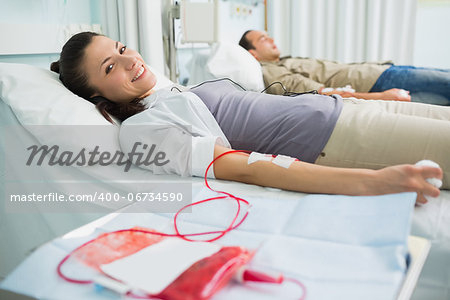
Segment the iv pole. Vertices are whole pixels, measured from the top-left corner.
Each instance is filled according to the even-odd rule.
[[[168,13],[169,19],[169,66],[170,78],[173,82],[177,82],[177,77],[178,77],[176,65],[176,54],[175,39],[175,35],[174,20],[180,18],[180,7],[177,1],[172,0],[172,4],[170,8]]]

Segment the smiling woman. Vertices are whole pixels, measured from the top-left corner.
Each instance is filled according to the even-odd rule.
[[[340,96],[332,96],[308,94],[289,97],[243,91],[227,81],[206,82],[181,93],[165,90],[152,93],[156,80],[155,75],[150,71],[139,53],[108,37],[84,31],[72,37],[63,48],[60,61],[52,66],[52,70],[59,71],[61,81],[72,91],[90,101],[96,97],[103,97],[97,103],[97,107],[107,119],[111,121],[110,114],[122,120],[119,138],[122,150],[130,154],[137,142],[157,145],[167,156],[168,163],[162,166],[153,165],[140,167],[149,169],[156,174],[178,174],[184,176],[206,176],[302,192],[355,195],[376,195],[412,191],[418,192],[417,202],[426,202],[424,195],[437,196],[440,190],[428,182],[428,178],[443,178],[444,188],[450,188],[450,160],[445,154],[450,145],[445,137],[450,129],[450,109],[414,103],[370,103],[358,104],[358,113],[351,110],[357,106],[343,100]],[[389,116],[396,123],[395,130],[388,134],[377,129],[387,121],[378,118],[362,135],[352,134],[354,126],[347,121],[373,112],[377,115]],[[251,160],[262,156],[244,154],[231,148],[279,155],[275,158]],[[418,166],[412,165],[423,158],[434,160],[444,168],[444,175],[440,167]],[[416,147],[406,149],[396,146],[413,133]],[[389,147],[360,148],[380,139],[390,139]],[[349,147],[359,155],[342,160],[339,155],[351,153]],[[434,135],[418,130],[412,130],[412,125],[428,128]],[[355,138],[342,143],[342,136]],[[362,122],[366,125],[371,117],[364,117]],[[211,169],[209,163],[218,158]],[[281,159],[288,163],[279,165]]]
[[[60,79],[66,87],[74,93],[94,103],[105,118],[113,123],[110,114],[122,120],[145,109],[140,100],[150,94],[156,83],[156,77],[147,67],[140,54],[133,50],[129,49],[124,45],[105,36],[92,32],[82,32],[71,37],[63,47],[59,61],[51,63],[51,70],[60,74]]]

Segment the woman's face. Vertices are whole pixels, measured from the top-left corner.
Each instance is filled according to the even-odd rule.
[[[127,103],[137,98],[143,98],[151,93],[152,88],[156,85],[156,77],[147,67],[143,59],[138,52],[127,48],[122,44],[104,36],[95,36],[90,44],[86,47],[85,51],[84,68],[87,72],[88,80],[90,84],[97,92],[91,96],[102,96],[114,102],[121,103]]]

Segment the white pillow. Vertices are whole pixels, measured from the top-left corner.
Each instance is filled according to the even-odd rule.
[[[29,65],[22,64],[0,63],[0,98],[11,107],[13,111],[22,125],[106,125],[110,124],[96,109],[93,104],[77,96],[68,90],[60,81],[57,74],[49,70]]]
[[[221,77],[227,77],[235,81],[244,87],[245,89],[255,91],[262,91],[264,88],[264,82],[260,63],[246,50],[239,45],[226,42],[222,42],[217,44],[210,59],[207,64],[207,68],[211,74],[218,78]]]
[[[118,128],[106,120],[98,111],[93,104],[74,94],[65,87],[58,78],[59,75],[49,70],[25,64],[0,63],[0,98],[9,105],[20,123],[24,126],[44,145],[58,145],[65,150],[78,151],[83,147],[94,149],[96,145],[102,149],[114,152],[120,149],[118,141]],[[173,83],[160,74],[156,74],[158,82],[161,78],[159,89]],[[94,127],[84,125],[104,125]],[[53,125],[51,126],[33,126],[35,125]],[[78,125],[76,126],[65,126],[67,125]]]
[[[74,94],[64,87],[58,77],[59,75],[49,70],[25,64],[0,63],[0,98],[11,107],[21,124],[28,125],[111,125],[98,111],[93,104]],[[154,89],[163,88],[174,84],[172,81],[160,73],[150,68],[157,78],[157,84]]]

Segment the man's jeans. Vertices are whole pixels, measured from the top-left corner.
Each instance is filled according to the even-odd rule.
[[[399,66],[393,65],[382,73],[370,91],[371,92],[379,92],[394,88],[404,89],[410,91],[412,100],[414,102],[418,102],[442,105],[450,105],[450,70],[446,69],[422,68],[410,66]]]

